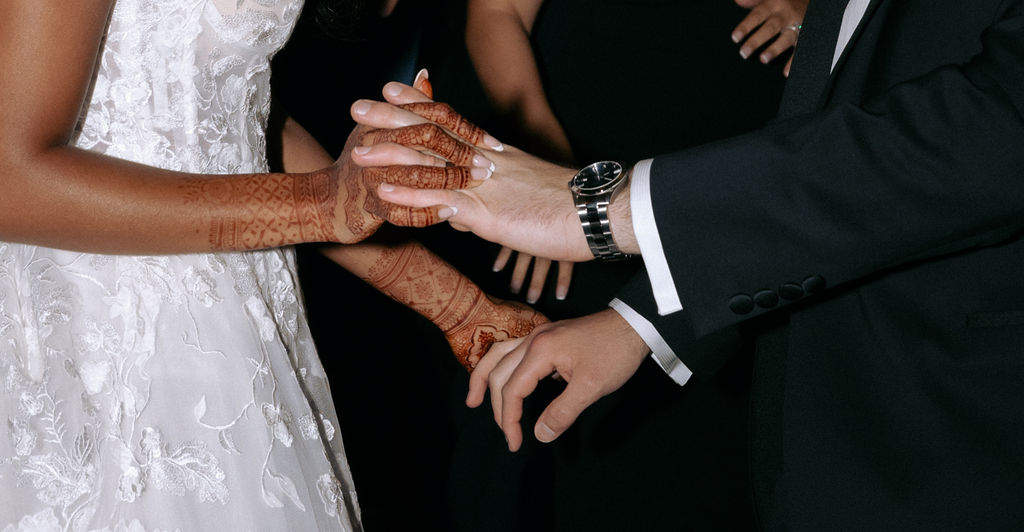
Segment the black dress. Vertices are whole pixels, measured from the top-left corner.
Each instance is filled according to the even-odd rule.
[[[727,346],[741,353],[713,378],[677,386],[649,359],[623,388],[592,406],[555,443],[543,446],[532,439],[532,422],[561,385],[547,381],[527,402],[524,418],[525,446],[516,456],[500,457],[491,446],[504,444],[486,431],[496,432],[488,407],[471,415],[456,448],[451,485],[455,527],[461,530],[644,530],[741,530],[754,528],[747,466],[750,350],[739,337]],[[630,1],[546,0],[533,31],[534,49],[551,106],[565,129],[579,164],[610,159],[630,164],[644,158],[720,139],[758,128],[774,116],[782,90],[784,57],[769,66],[739,58],[738,47],[728,36],[746,12],[727,0],[654,0]],[[555,300],[551,281],[537,307],[555,320],[602,311],[621,285],[643,266],[640,260],[611,264],[578,263],[568,299]],[[473,94],[447,85],[449,76],[432,70],[438,94]],[[501,124],[477,116],[491,130],[501,133]],[[485,263],[477,277],[492,277]]]

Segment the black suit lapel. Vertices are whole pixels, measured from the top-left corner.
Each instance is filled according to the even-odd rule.
[[[794,53],[793,62],[780,105],[779,118],[786,118],[811,112],[817,108],[821,93],[828,78],[831,62],[847,0],[810,0],[804,19],[798,44]]]
[[[834,54],[843,17],[848,0],[811,0],[805,16],[799,42],[795,52],[791,73],[786,85],[778,114],[778,118],[786,118],[814,111],[819,108],[831,84],[831,64]],[[884,0],[872,0],[852,37],[836,65],[836,72],[840,69],[867,22],[879,5]]]

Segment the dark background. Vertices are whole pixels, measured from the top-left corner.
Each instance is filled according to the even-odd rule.
[[[746,464],[749,352],[742,351],[728,368],[710,380],[678,387],[648,360],[624,388],[594,405],[553,445],[540,445],[528,436],[521,451],[511,455],[486,406],[473,411],[464,406],[467,374],[454,360],[442,335],[429,321],[385,297],[307,247],[299,247],[299,265],[311,327],[330,381],[367,531],[434,530],[498,532],[562,530],[740,530],[752,528]],[[550,100],[582,162],[612,158],[626,163],[755,128],[773,117],[782,86],[781,61],[769,67],[741,61],[728,35],[744,13],[729,0],[547,0],[534,29],[534,43]],[[357,33],[342,41],[313,22],[318,0],[309,0],[291,41],[275,58],[273,84],[277,101],[336,156],[352,127],[348,106],[358,98],[380,99],[380,86],[393,79],[410,83],[418,68],[427,66],[436,97],[508,143],[517,141],[490,110],[464,48],[465,0],[402,0],[386,20],[367,12]],[[411,233],[494,296],[508,298],[509,273],[490,272],[498,247],[443,225]],[[633,262],[610,265],[580,264],[566,302],[555,301],[551,281],[537,306],[554,320],[600,311],[640,264]],[[546,381],[527,403],[523,426],[531,427],[537,412],[561,387]]]

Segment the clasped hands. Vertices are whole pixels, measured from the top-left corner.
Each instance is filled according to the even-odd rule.
[[[393,82],[384,87],[386,102],[358,101],[352,107],[353,118],[362,125],[379,128],[362,134],[362,149],[353,151],[352,161],[359,165],[404,164],[431,166],[442,160],[451,165],[470,161],[489,172],[488,179],[448,180],[436,174],[431,180],[382,180],[372,201],[388,220],[404,226],[446,220],[459,229],[471,231],[484,238],[539,257],[580,262],[592,258],[566,184],[576,171],[552,164],[500,143],[481,133],[474,142],[461,131],[477,131],[448,107],[431,102],[427,95],[411,87]],[[488,389],[495,421],[504,433],[512,452],[522,445],[521,419],[524,399],[533,392],[538,382],[556,372],[567,382],[565,390],[546,407],[533,430],[539,441],[550,442],[564,432],[589,405],[624,384],[651,350],[617,312],[610,309],[582,318],[538,325],[529,336],[495,343],[478,363],[470,376],[469,407],[480,406]],[[423,218],[390,216],[406,208],[424,213]],[[420,138],[429,132],[431,146],[409,140]],[[416,136],[401,131],[419,131]],[[454,140],[461,148],[449,146]]]

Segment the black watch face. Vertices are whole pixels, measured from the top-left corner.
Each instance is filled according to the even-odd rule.
[[[615,183],[620,177],[622,173],[622,168],[619,163],[611,161],[602,161],[588,166],[579,171],[577,175],[574,177],[573,184],[581,194],[596,194],[606,192],[609,186]]]

